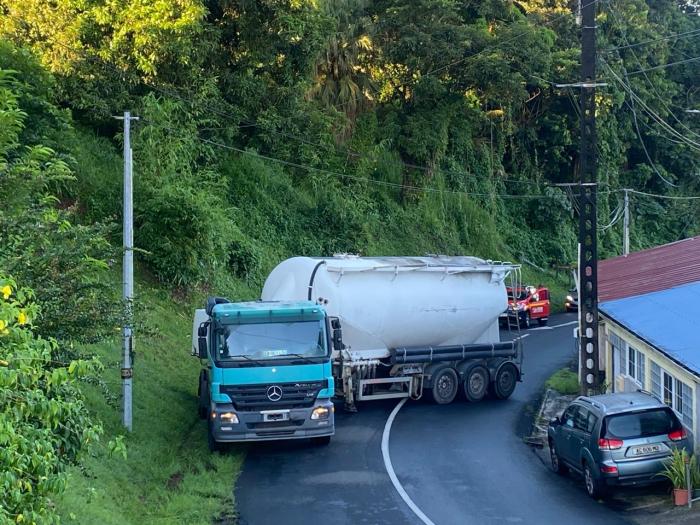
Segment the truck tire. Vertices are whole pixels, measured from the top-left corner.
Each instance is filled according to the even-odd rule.
[[[330,444],[332,436],[328,435],[329,436],[323,436],[311,438],[311,443],[316,446],[326,446]]]
[[[531,317],[529,312],[525,312],[525,313],[522,317],[522,318],[519,322],[522,328],[529,329],[531,325]]]
[[[546,326],[548,321],[548,318],[541,318],[537,320],[539,321],[538,322],[539,326]]]
[[[496,375],[493,385],[493,392],[498,399],[507,399],[513,392],[515,388],[518,376],[517,368],[511,363],[506,363],[501,366]]]
[[[488,371],[485,367],[478,365],[469,370],[463,382],[463,391],[467,400],[471,402],[477,402],[482,400],[485,396],[487,394],[489,382],[489,375]]]
[[[433,402],[437,404],[450,404],[455,398],[459,389],[458,385],[459,383],[457,374],[455,370],[448,367],[439,369],[433,373],[432,380],[432,387],[429,392]]]

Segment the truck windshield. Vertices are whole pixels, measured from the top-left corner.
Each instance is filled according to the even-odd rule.
[[[263,360],[293,358],[313,358],[324,357],[326,353],[324,340],[325,336],[323,325],[320,321],[299,321],[286,323],[268,323],[229,325],[225,325],[218,351],[218,360]]]

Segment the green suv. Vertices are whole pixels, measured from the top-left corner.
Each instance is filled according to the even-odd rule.
[[[634,485],[658,482],[664,479],[660,474],[671,457],[673,449],[684,448],[692,453],[692,443],[685,429],[673,410],[648,393],[640,392],[577,397],[566,409],[561,416],[552,420],[548,428],[548,440],[552,467],[557,473],[564,474],[570,469],[583,475],[588,493],[591,497],[598,498],[604,496],[609,487],[619,485]]]

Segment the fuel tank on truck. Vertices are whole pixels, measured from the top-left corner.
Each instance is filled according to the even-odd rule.
[[[328,258],[294,257],[281,262],[268,276],[262,291],[262,300],[312,300],[324,306],[329,316],[340,318],[343,334],[343,342],[354,359],[372,359],[388,357],[390,348],[420,346],[437,346],[499,342],[498,317],[507,307],[506,276],[519,266],[508,263],[494,263],[473,257],[362,257],[345,255]]]

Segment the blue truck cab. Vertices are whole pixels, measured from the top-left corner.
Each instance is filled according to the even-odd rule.
[[[205,310],[196,310],[193,331],[193,354],[199,357],[202,364],[199,380],[199,415],[208,420],[208,441],[211,451],[219,450],[222,443],[308,438],[320,444],[328,444],[334,432],[334,383],[331,364],[332,332],[328,316],[322,307],[310,301],[280,302],[247,302],[233,303],[221,298],[209,298]]]

